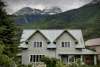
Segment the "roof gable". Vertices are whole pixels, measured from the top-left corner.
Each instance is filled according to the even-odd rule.
[[[60,30],[52,29],[48,29],[46,30],[39,30],[37,31],[45,37],[45,38],[51,42],[54,42],[57,38],[58,37],[66,30]],[[73,29],[69,30],[68,28],[67,32],[74,38],[76,38],[74,39],[78,41],[77,47],[80,47],[78,48],[83,47],[81,48],[85,47],[83,38],[82,31],[78,29]],[[34,35],[34,32],[35,34],[37,30],[33,29],[27,29],[23,30],[23,31],[20,42],[24,42],[28,39],[33,35]]]
[[[50,42],[54,42],[54,40],[64,31],[62,30],[40,30],[40,32],[44,34],[50,41]]]
[[[26,40],[30,40],[32,37],[33,36],[37,33],[39,33],[48,41],[50,40],[46,37],[44,36],[46,35],[42,34],[39,30],[37,30]]]
[[[71,33],[66,30],[64,30],[54,41],[54,42],[58,40],[64,33],[66,33],[70,36],[77,42],[78,42],[76,38],[71,34],[69,34]]]

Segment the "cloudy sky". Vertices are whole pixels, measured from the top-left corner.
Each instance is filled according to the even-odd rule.
[[[64,11],[72,9],[77,8],[81,6],[90,2],[91,1],[93,0],[2,0],[5,1],[6,4],[8,5],[6,9],[7,9],[7,12],[11,14],[12,13],[13,13],[22,8],[25,7],[37,8],[43,10],[41,9],[52,7],[54,6],[59,7]]]

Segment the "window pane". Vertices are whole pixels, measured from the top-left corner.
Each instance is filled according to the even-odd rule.
[[[30,62],[32,62],[32,54],[30,57]]]
[[[68,47],[68,43],[66,41],[65,43],[65,47]]]
[[[34,47],[36,47],[36,42],[34,42]]]
[[[42,47],[42,42],[40,42],[40,47]]]
[[[36,55],[36,62],[38,62],[38,55]]]
[[[35,55],[33,55],[33,62],[35,62]]]
[[[62,42],[62,47],[64,47],[64,42]]]
[[[68,47],[70,47],[70,42],[68,42]]]
[[[39,47],[40,43],[39,45],[39,42],[35,42],[37,43],[37,47]]]

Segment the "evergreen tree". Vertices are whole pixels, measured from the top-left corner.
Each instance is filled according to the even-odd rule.
[[[7,55],[3,54],[4,48],[5,47],[3,43],[1,41],[0,43],[0,67],[11,67],[13,62],[12,59],[10,59]]]
[[[18,43],[17,30],[18,30],[16,26],[9,16],[7,14],[4,8],[5,6],[4,2],[1,0],[0,1],[0,41],[3,42],[4,46],[5,46],[4,49],[3,54],[9,57],[9,58],[13,58],[14,59],[18,51]]]

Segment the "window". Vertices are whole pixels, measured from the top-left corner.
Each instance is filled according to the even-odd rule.
[[[30,55],[30,62],[40,62],[41,58],[45,55]]]
[[[70,42],[63,42],[61,43],[62,47],[70,47]]]
[[[42,42],[33,42],[33,47],[42,47]]]

